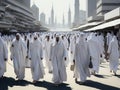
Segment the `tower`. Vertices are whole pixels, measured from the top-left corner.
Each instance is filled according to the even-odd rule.
[[[65,21],[64,14],[63,15],[63,27],[65,25]]]
[[[74,22],[75,26],[78,26],[80,22],[80,21],[79,18],[80,20],[79,15],[80,17],[79,13],[80,15],[79,10],[80,12],[79,7],[79,0],[75,0],[74,8],[75,10],[74,18]]]
[[[52,4],[51,16],[51,25],[54,26],[54,11],[53,6]]]
[[[46,18],[45,13],[41,13],[40,16],[40,20],[43,26],[44,25],[46,24]]]
[[[39,9],[34,3],[31,8],[32,10],[33,15],[36,21],[39,21]]]
[[[71,10],[69,5],[68,16],[68,26],[71,27]]]

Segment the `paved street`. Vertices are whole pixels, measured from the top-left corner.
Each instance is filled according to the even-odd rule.
[[[63,82],[65,83],[58,87],[56,87],[53,85],[51,79],[52,81],[52,75],[47,73],[48,72],[45,68],[46,74],[44,78],[44,80],[40,80],[39,82],[34,85],[33,83],[32,85],[31,71],[30,69],[26,69],[25,80],[23,81],[18,81],[15,79],[16,75],[15,77],[13,66],[11,61],[10,60],[7,64],[7,72],[5,74],[6,77],[4,79],[0,80],[0,90],[82,90],[80,89],[87,90],[120,90],[120,66],[118,71],[118,73],[117,71],[118,76],[113,76],[113,74],[111,74],[108,67],[108,63],[103,63],[100,68],[100,73],[96,76],[92,76],[89,78],[88,79],[85,85],[80,85],[78,84],[80,83],[76,84],[73,78],[73,72],[69,70],[69,65],[67,68],[67,72],[68,78],[67,82]]]

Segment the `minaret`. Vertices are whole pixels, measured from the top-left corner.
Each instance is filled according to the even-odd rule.
[[[51,25],[54,26],[54,14],[53,3],[52,5],[51,16]]]
[[[79,11],[79,0],[75,0],[75,5],[74,3],[75,11],[74,18],[74,22],[75,26],[78,26],[80,22],[80,21],[79,18],[80,20],[79,15],[80,17],[79,13],[80,9]]]
[[[71,10],[69,5],[68,17],[68,26],[71,27]]]
[[[63,15],[63,27],[65,25],[65,21],[64,14]]]
[[[57,17],[55,17],[55,25],[57,25]]]

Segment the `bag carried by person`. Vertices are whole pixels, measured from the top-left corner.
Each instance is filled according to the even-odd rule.
[[[89,68],[93,68],[92,60],[90,58]]]

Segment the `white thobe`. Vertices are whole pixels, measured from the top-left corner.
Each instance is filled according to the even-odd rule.
[[[27,51],[25,45],[25,44],[22,40],[21,38],[18,42],[18,40],[14,40],[12,43],[12,45],[10,49],[11,51],[11,58],[13,61],[15,74],[17,75],[18,79],[22,80],[23,78],[24,80],[25,70],[25,60],[27,55]]]
[[[49,72],[53,71],[52,70],[52,64],[50,60],[50,54],[51,50],[50,52],[51,48],[51,44],[50,40],[48,41],[46,40],[44,44],[45,54],[46,65],[48,68]]]
[[[75,62],[75,71],[74,69],[75,73],[75,78],[80,78],[81,83],[82,82],[85,82],[88,76],[89,77],[90,77],[89,66],[89,62],[90,62],[89,58],[89,54],[88,47],[86,42],[82,40],[80,40],[79,43],[78,42],[75,46],[75,52],[74,56]]]
[[[119,63],[119,53],[118,46],[118,42],[115,36],[114,36],[112,40],[109,45],[108,50],[109,55],[110,53],[110,59],[109,57],[110,62],[109,66],[110,64],[110,70],[113,70],[115,73],[117,71]]]
[[[57,43],[53,46],[52,45],[51,55],[49,56],[51,56],[50,60],[51,58],[53,69],[53,82],[57,84],[63,83],[62,82],[67,80],[67,77],[65,63],[64,59],[66,56],[66,54],[64,46],[62,42],[60,41]]]
[[[0,76],[1,78],[6,71],[6,66],[5,59],[8,59],[8,52],[6,44],[4,42],[0,36]]]
[[[93,66],[92,70],[98,73],[99,72],[100,60],[100,53],[101,55],[100,51],[101,52],[100,48],[97,37],[93,36],[92,37],[92,38],[88,40],[88,45],[90,54],[92,61]]]
[[[38,81],[39,79],[44,77],[43,63],[42,62],[41,58],[43,58],[43,54],[42,45],[40,41],[38,40],[33,40],[32,44],[31,42],[30,45],[29,54],[29,58],[31,58],[31,68],[32,76],[33,80],[34,80]]]

